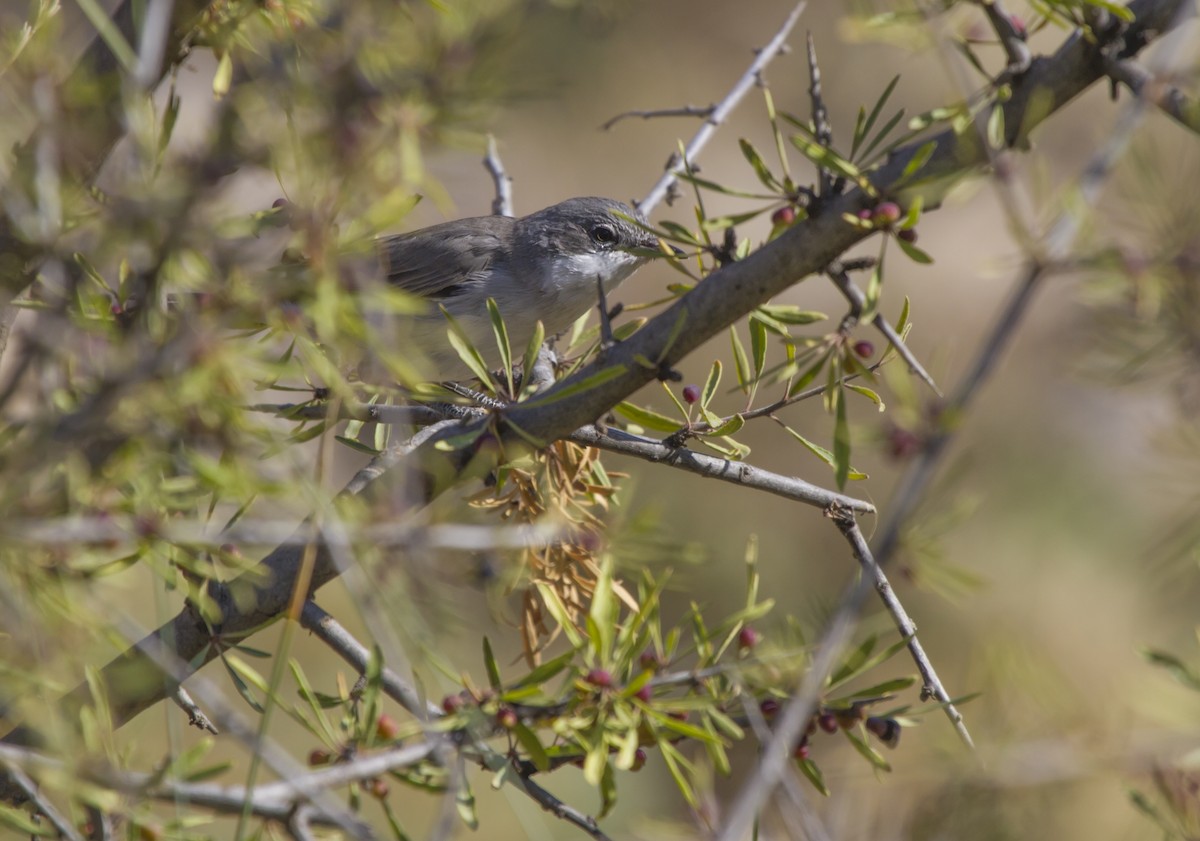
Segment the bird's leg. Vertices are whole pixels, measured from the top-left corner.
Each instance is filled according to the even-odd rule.
[[[445,382],[441,385],[451,392],[470,401],[479,407],[489,409],[497,409],[504,408],[506,404],[482,392],[467,387],[457,382]]]
[[[606,293],[601,276],[597,274],[598,303],[600,316],[600,332],[601,340],[600,347],[601,353],[616,344],[612,329],[612,319],[616,318],[623,309],[623,305],[619,303],[613,306],[611,311],[608,307]]]

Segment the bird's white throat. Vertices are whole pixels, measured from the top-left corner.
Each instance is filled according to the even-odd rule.
[[[614,250],[568,255],[560,255],[550,261],[550,267],[543,279],[546,290],[569,294],[575,290],[586,291],[589,295],[595,296],[597,278],[601,279],[606,291],[610,291],[633,272],[643,260],[627,252]]]

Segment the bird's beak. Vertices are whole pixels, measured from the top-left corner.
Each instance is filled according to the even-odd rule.
[[[670,255],[677,259],[685,256],[685,252],[661,239],[653,236],[648,236],[644,246],[655,253],[655,256],[664,256],[664,246],[670,253]]]

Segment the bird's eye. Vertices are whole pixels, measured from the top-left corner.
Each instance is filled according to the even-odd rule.
[[[617,241],[617,234],[614,228],[605,224],[601,224],[592,229],[591,234],[592,239],[599,244],[605,245],[613,243]]]

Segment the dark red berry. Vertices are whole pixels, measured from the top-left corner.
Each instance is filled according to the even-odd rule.
[[[774,226],[783,226],[792,224],[796,219],[796,212],[794,207],[788,205],[777,209],[772,215],[771,220]]]
[[[586,682],[598,687],[605,688],[612,686],[613,680],[611,673],[604,669],[597,668],[590,671],[585,678]]]
[[[389,788],[386,782],[380,778],[375,778],[368,783],[366,787],[370,794],[381,801],[386,798],[389,792]]]
[[[857,211],[857,217],[861,220],[866,221],[870,221],[873,215],[873,211],[869,208],[865,208]]]
[[[636,691],[634,697],[643,702],[648,702],[651,700],[653,693],[651,686],[649,684],[645,684]]]
[[[837,718],[832,714],[827,712],[820,714],[817,718],[817,722],[820,729],[827,733],[833,733],[837,731],[838,727],[838,723]]]
[[[915,228],[900,229],[896,234],[897,238],[908,243],[915,243],[918,237]]]
[[[503,707],[496,713],[496,721],[497,725],[506,730],[512,730],[518,725],[518,717],[514,710],[508,707]]]
[[[759,707],[763,716],[769,718],[778,713],[781,707],[780,703],[775,698],[766,698],[761,701]]]
[[[871,215],[871,220],[877,227],[888,227],[901,219],[902,213],[901,208],[894,202],[886,201],[878,204],[874,209]]]
[[[689,404],[694,404],[699,400],[701,395],[700,388],[695,385],[688,385],[683,388],[682,393],[683,400]]]
[[[632,771],[639,771],[646,765],[647,755],[644,750],[638,748],[635,752],[635,756],[630,769]]]
[[[385,714],[381,714],[377,720],[376,727],[376,734],[377,738],[383,741],[390,741],[396,738],[399,731],[399,725],[397,721],[389,715]]]
[[[869,358],[875,354],[875,348],[871,342],[866,340],[861,340],[854,343],[852,348],[855,354],[861,358]]]
[[[893,718],[867,717],[865,724],[866,729],[889,747],[895,747],[899,740],[901,729],[899,724]]]
[[[289,203],[287,199],[282,197],[277,199],[272,203],[271,207],[275,209],[286,207]]]
[[[326,750],[318,748],[311,750],[308,759],[309,766],[318,766],[328,764],[333,756]]]
[[[639,664],[643,669],[656,672],[663,666],[663,662],[657,653],[651,649],[646,649],[639,657]]]
[[[897,426],[892,426],[887,433],[887,444],[889,456],[897,460],[905,460],[917,454],[922,448],[922,441],[920,436],[910,430]]]
[[[740,631],[738,635],[738,644],[740,649],[747,650],[754,648],[761,640],[763,636],[751,626],[744,626]]]
[[[807,759],[809,756],[809,745],[806,737],[801,739],[794,749],[793,755],[795,759],[800,760]]]

